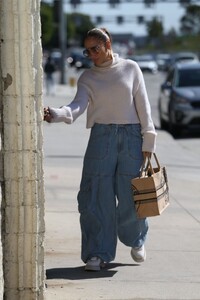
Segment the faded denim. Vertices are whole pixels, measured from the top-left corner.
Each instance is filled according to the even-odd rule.
[[[95,124],[91,130],[90,136],[84,159],[82,178],[78,195],[78,204],[80,215],[80,222],[82,234],[82,249],[81,258],[85,263],[90,257],[97,256],[108,262],[114,260],[116,254],[117,238],[128,247],[140,247],[145,241],[148,229],[148,224],[147,219],[137,219],[131,191],[131,178],[138,176],[143,159],[142,150],[142,143],[141,128],[139,124],[133,124],[119,125],[113,124],[109,125],[99,124]]]

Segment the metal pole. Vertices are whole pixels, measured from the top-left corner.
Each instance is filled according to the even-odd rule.
[[[66,21],[65,17],[63,4],[63,0],[60,0],[59,3],[59,41],[61,52],[61,66],[60,64],[61,72],[60,83],[63,84],[67,83],[66,82],[65,65],[66,51],[66,32],[65,21]]]

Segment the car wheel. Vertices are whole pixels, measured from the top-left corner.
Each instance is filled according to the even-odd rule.
[[[167,123],[164,119],[160,118],[160,129],[165,130],[169,129],[168,128]]]
[[[161,101],[159,98],[158,103],[159,103],[158,106],[159,117],[160,125],[160,129],[167,130],[168,129],[168,125],[166,121],[162,118],[161,106],[160,101]]]
[[[179,137],[181,133],[181,129],[179,125],[178,127],[178,125],[173,123],[172,111],[170,109],[169,112],[169,131],[173,136],[175,138]]]

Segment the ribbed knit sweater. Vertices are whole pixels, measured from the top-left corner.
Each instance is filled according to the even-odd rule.
[[[142,72],[136,62],[128,59],[119,58],[118,54],[114,54],[113,60],[100,66],[94,66],[90,69],[85,70],[78,79],[77,86],[77,92],[72,102],[68,105],[57,108],[50,107],[50,112],[53,118],[51,122],[64,122],[70,124],[76,120],[87,108],[87,128],[91,128],[95,123],[106,124],[141,124],[141,132],[143,136],[143,151],[155,152],[155,146],[156,134],[151,115],[151,110],[149,101]]]

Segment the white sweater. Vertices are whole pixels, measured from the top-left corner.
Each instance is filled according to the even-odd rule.
[[[155,146],[156,134],[151,115],[151,110],[142,73],[137,63],[131,60],[119,58],[118,54],[114,54],[112,63],[106,63],[99,67],[94,66],[90,69],[85,70],[80,77],[77,84],[77,92],[74,99],[69,105],[58,108],[50,108],[50,111],[53,117],[52,122],[63,122],[70,124],[76,120],[85,110],[87,107],[87,128],[91,128],[95,123],[108,124],[141,124],[141,132],[143,136],[143,151],[155,152]]]

